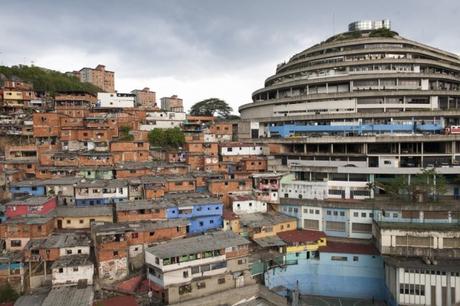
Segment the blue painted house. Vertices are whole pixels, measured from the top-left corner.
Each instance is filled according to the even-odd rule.
[[[25,180],[27,181],[23,181],[12,183],[10,185],[10,191],[14,197],[26,195],[33,196],[45,196],[46,194],[45,181],[39,180]]]
[[[291,290],[297,286],[301,294],[308,295],[374,299],[379,300],[384,300],[384,269],[383,260],[374,246],[370,244],[335,242],[328,241],[327,246],[320,247],[318,251],[307,251],[285,254],[284,263],[265,272],[264,277],[266,286],[270,289],[279,286],[283,286]]]
[[[193,234],[205,232],[209,230],[218,229],[222,228],[223,203],[219,199],[206,196],[192,196],[196,193],[194,193],[187,197],[187,193],[173,199],[165,199],[170,205],[166,211],[167,219],[189,219],[189,233]]]

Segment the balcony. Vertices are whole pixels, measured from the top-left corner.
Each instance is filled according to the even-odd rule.
[[[221,262],[226,260],[226,256],[225,255],[221,255],[219,256],[211,257],[196,259],[191,260],[177,263],[169,264],[164,265],[167,261],[164,258],[163,262],[163,266],[160,268],[165,272],[176,270],[188,267],[199,266],[199,265],[216,263]]]

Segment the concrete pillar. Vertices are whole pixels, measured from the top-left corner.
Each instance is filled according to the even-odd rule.
[[[447,289],[446,302],[446,306],[450,306],[452,305],[451,300],[451,274],[452,273],[448,272],[446,274],[446,285]]]
[[[394,288],[396,304],[399,305],[400,303],[400,292],[399,288],[400,284],[400,269],[396,267],[394,267],[396,273],[395,274],[396,278],[395,280],[395,284],[396,288]]]

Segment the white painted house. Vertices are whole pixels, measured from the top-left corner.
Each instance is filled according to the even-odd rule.
[[[113,93],[99,92],[97,95],[97,107],[104,108],[133,108],[135,105],[135,99],[136,95],[127,93],[116,93],[118,92]]]
[[[184,123],[186,119],[186,113],[182,112],[167,112],[159,111],[157,112],[148,112],[146,115],[145,123],[140,125],[140,130],[150,131],[156,128],[163,128],[161,129],[180,127],[182,123]]]
[[[89,259],[88,253],[83,255],[70,255],[61,257],[53,263],[51,268],[52,272],[52,286],[72,285],[76,285],[82,283],[89,285],[93,285],[94,265]]]
[[[224,143],[220,145],[220,152],[222,156],[236,156],[245,155],[245,156],[249,155],[254,156],[263,155],[263,148],[261,145],[244,143]]]
[[[239,215],[244,214],[260,212],[267,212],[267,203],[263,201],[257,200],[255,196],[251,195],[230,195],[230,201],[234,213]]]

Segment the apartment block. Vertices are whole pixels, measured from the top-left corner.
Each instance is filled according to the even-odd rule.
[[[112,92],[115,90],[114,79],[114,72],[106,70],[104,65],[98,64],[95,69],[87,67],[83,68],[78,72],[74,72],[74,75],[78,77],[81,82],[87,82],[92,84],[107,92]]]
[[[152,288],[155,294],[167,304],[171,304],[194,299],[207,295],[255,283],[248,271],[249,241],[233,232],[215,232],[200,236],[171,241],[146,249],[145,254],[145,259],[147,267],[147,277],[153,284]],[[234,278],[235,273],[240,276]]]
[[[179,96],[175,95],[174,95],[170,97],[164,97],[160,99],[161,103],[161,110],[171,112],[177,112],[181,113],[184,112],[183,104],[183,100],[177,97]]]
[[[141,90],[137,89],[130,92],[135,95],[136,106],[139,106],[147,108],[153,108],[153,109],[157,108],[156,99],[156,94],[153,90],[152,92],[148,87],[145,87],[145,88]]]

